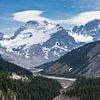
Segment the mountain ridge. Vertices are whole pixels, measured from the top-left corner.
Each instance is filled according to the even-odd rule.
[[[58,76],[73,77],[85,76],[88,77],[100,77],[99,68],[100,62],[99,64],[100,56],[100,41],[95,41],[97,42],[93,42],[85,45],[74,50],[73,50],[70,52],[66,54],[57,60],[53,62],[50,63],[52,64],[47,63],[46,65],[45,63],[46,68],[44,68],[43,74],[56,75]]]
[[[14,64],[6,61],[1,57],[1,54],[0,57],[0,72],[13,73],[19,74],[19,75],[32,76],[32,73],[29,71],[25,69]]]

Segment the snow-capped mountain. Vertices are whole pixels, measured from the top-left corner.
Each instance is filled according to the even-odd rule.
[[[72,33],[74,33],[74,37],[75,36],[75,32],[78,36],[76,36],[76,39],[79,35],[80,36],[83,37],[81,36],[86,37],[84,39],[86,40],[87,38],[87,41],[92,42],[90,41],[95,41],[100,40],[100,20],[99,19],[95,19],[95,20],[90,21],[84,25],[76,26],[73,28]]]
[[[0,39],[0,43],[1,47],[0,46],[0,51],[3,55],[2,54],[3,58],[4,58],[14,63],[26,68],[36,66],[53,60],[57,59],[69,51],[82,45],[89,42],[94,41],[100,40],[100,20],[96,20],[98,19],[91,21],[84,25],[79,26],[75,26],[72,30],[73,31],[67,31],[62,27],[58,24],[50,23],[52,22],[42,21],[30,21],[18,29],[17,30],[14,34],[14,35],[9,38],[6,36],[1,34],[1,37],[5,37],[7,38]]]
[[[5,51],[7,55],[9,52],[9,56],[8,55],[4,58],[8,59],[7,57],[11,57],[9,59],[12,59],[13,62],[19,64],[18,61],[19,59],[23,61],[22,58],[27,62],[29,67],[35,66],[49,61],[54,60],[65,54],[67,52],[71,50],[77,46],[78,46],[78,43],[76,43],[73,37],[69,35],[67,31],[64,28],[57,24],[56,26],[55,24],[45,21],[38,22],[36,21],[30,21],[28,22],[17,30],[13,36],[8,39],[1,40],[0,43],[1,47],[5,48],[4,49],[3,51]],[[19,65],[23,66],[23,62]],[[24,63],[24,66],[27,66],[27,64],[25,65]],[[16,60],[17,58],[17,62]]]

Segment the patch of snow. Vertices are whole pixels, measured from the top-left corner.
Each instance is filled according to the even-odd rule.
[[[52,49],[57,48],[61,49],[62,50],[67,51],[68,50],[66,45],[66,48],[65,48],[61,46],[60,46],[59,42],[56,42],[54,46],[53,45]]]
[[[59,42],[56,42],[55,45],[50,48],[49,48],[44,47],[42,48],[44,53],[45,53],[45,57],[44,55],[45,59],[48,59],[49,52],[53,49],[57,49],[56,48],[60,49],[60,53],[63,51],[68,51],[67,46],[61,47],[63,46],[60,46]],[[54,51],[54,56],[56,56],[60,57],[59,53],[56,52],[58,51]]]
[[[98,25],[98,28],[100,28],[100,25]]]
[[[27,49],[25,56],[27,59],[30,59],[29,55],[28,51],[29,52]]]
[[[56,52],[58,51],[54,51],[54,56],[56,56],[60,57],[59,53]]]
[[[50,51],[50,49],[45,47],[43,47],[43,52],[45,53],[45,57],[44,55],[45,59],[48,59],[48,55]]]
[[[0,50],[0,54],[4,55],[3,54],[5,53],[1,51]]]
[[[88,43],[93,41],[93,37],[88,35],[77,34],[77,33],[68,32],[68,34],[74,38],[77,43],[79,42],[83,42]]]
[[[73,68],[69,68],[69,71],[73,70],[71,69]]]

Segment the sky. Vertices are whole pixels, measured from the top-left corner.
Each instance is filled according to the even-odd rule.
[[[90,20],[98,18],[99,20],[100,16],[100,0],[0,0],[0,32],[2,32],[6,34],[13,33],[15,30],[26,22],[30,20],[45,20],[54,21],[58,23],[66,23],[68,24],[67,27],[75,24],[83,24]]]

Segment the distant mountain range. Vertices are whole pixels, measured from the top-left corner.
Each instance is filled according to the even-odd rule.
[[[9,61],[16,64],[26,68],[28,68],[40,65],[48,62],[53,61],[59,58],[68,52],[72,50],[81,46],[86,43],[98,40],[100,39],[100,31],[99,33],[100,27],[100,20],[93,20],[84,25],[79,26],[75,26],[72,30],[68,31],[66,30],[61,26],[57,24],[56,26],[54,23],[53,23],[45,21],[38,22],[36,21],[30,21],[26,23],[26,24],[22,26],[15,32],[13,36],[7,38],[3,33],[0,33],[0,46],[1,44],[0,50],[2,57],[8,61]]]

